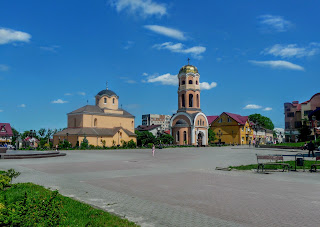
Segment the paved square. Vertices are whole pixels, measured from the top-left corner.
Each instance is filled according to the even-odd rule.
[[[23,173],[16,182],[33,182],[54,189],[59,189],[61,193],[125,217],[143,226],[318,226],[318,216],[320,209],[320,173],[297,172],[276,172],[269,174],[259,174],[249,171],[233,171],[227,172],[215,170],[216,167],[256,163],[255,154],[295,154],[288,151],[277,150],[257,149],[245,147],[222,147],[220,148],[182,148],[157,150],[154,158],[149,150],[81,151],[67,151],[67,156],[45,159],[0,160],[0,168],[5,169],[13,168]]]

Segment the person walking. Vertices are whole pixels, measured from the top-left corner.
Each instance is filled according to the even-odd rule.
[[[308,148],[309,152],[308,153],[308,157],[310,157],[310,153],[312,153],[312,156],[315,157],[314,151],[315,147],[315,146],[312,142],[311,140],[308,144]]]
[[[155,145],[153,143],[152,148],[153,157],[155,154]]]

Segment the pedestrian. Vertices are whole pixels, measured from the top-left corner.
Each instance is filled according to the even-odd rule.
[[[249,140],[249,148],[251,145],[251,140]]]
[[[154,157],[155,151],[155,145],[153,143],[152,147],[152,151]]]
[[[308,153],[308,157],[310,157],[310,153],[312,153],[312,156],[315,157],[314,152],[315,146],[312,142],[311,140],[309,144],[308,142],[308,148],[309,152]]]
[[[256,140],[253,140],[252,145],[253,143],[253,147],[255,147]]]
[[[56,151],[58,151],[58,143],[56,146]]]

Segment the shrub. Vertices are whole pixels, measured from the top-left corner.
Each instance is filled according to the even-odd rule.
[[[136,148],[137,146],[135,142],[131,139],[132,140],[128,141],[127,146],[129,148]]]
[[[11,178],[8,176],[0,174],[0,190],[2,190],[6,187],[9,186],[10,182],[11,182]]]
[[[89,149],[95,149],[95,146],[90,144],[89,147]]]
[[[150,148],[152,148],[153,144],[154,143],[148,143],[148,145],[146,145]]]
[[[21,173],[20,172],[16,172],[15,170],[11,168],[11,170],[10,168],[7,172],[3,173],[3,175],[8,176],[10,179],[10,184],[12,180],[12,178],[17,178]]]

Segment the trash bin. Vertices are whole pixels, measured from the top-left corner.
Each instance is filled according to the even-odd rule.
[[[296,161],[296,165],[299,166],[304,166],[304,159],[302,158],[297,158]]]

